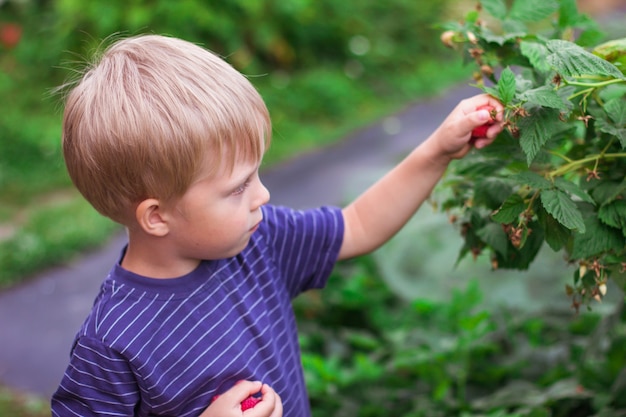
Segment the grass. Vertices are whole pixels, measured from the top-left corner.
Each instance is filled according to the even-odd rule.
[[[42,399],[21,393],[16,392],[7,387],[0,386],[0,416],[13,417],[48,417],[51,415],[48,403]]]

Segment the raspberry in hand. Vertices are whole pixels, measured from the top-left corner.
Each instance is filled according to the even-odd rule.
[[[496,111],[494,107],[490,105],[485,105],[477,108],[477,110],[488,110],[490,114],[491,118],[489,121],[484,124],[473,129],[471,135],[470,143],[472,143],[478,138],[485,137],[488,129],[492,125],[496,122]]]
[[[261,401],[261,399],[256,397],[250,396],[249,397],[242,401],[241,404],[241,410],[244,411],[254,407],[257,403]],[[212,399],[214,402],[219,396],[219,395],[215,395]]]

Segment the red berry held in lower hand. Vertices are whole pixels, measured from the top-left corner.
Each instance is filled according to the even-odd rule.
[[[247,398],[241,403],[241,410],[244,411],[248,409],[253,408],[257,403],[261,401],[261,399],[254,397],[251,396]]]
[[[487,132],[488,128],[496,122],[495,116],[495,112],[496,112],[494,107],[489,105],[485,105],[477,108],[477,110],[488,110],[490,114],[491,118],[489,121],[484,124],[473,129],[471,134],[471,138],[474,139],[478,138],[485,137]]]
[[[261,400],[260,398],[249,396],[249,397],[242,401],[241,404],[241,411],[245,411],[256,406],[256,404],[260,402]],[[212,401],[215,401],[219,396],[220,395],[215,395],[212,399]]]

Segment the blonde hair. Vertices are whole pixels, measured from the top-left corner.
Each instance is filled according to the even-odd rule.
[[[223,60],[204,48],[183,40],[157,35],[145,35],[120,40],[108,47],[84,73],[67,96],[63,121],[63,153],[70,177],[80,192],[102,214],[125,225],[137,204],[149,197],[169,201],[182,195],[196,178],[207,159],[211,164],[211,174],[223,168],[231,170],[238,160],[260,160],[270,141],[271,125],[267,109],[260,95],[246,78]]]

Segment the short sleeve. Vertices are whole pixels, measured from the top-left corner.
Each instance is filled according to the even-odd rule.
[[[286,285],[292,298],[309,289],[320,288],[324,286],[337,260],[343,239],[344,229],[343,216],[340,208],[334,207],[324,207],[308,210],[294,210],[282,207],[264,206],[264,231],[267,240],[272,250],[272,256],[281,276],[286,280]]]
[[[107,415],[112,416],[134,416],[139,402],[139,391],[137,383],[127,361],[119,354],[94,339],[86,337],[80,337],[74,347],[69,364],[61,383],[51,400],[52,416],[56,417],[79,416],[83,417]]]

